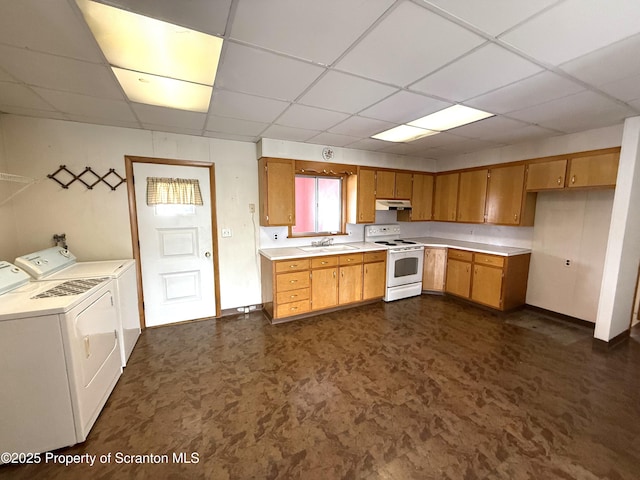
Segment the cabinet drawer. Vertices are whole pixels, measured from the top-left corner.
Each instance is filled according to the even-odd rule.
[[[468,251],[452,249],[448,249],[448,258],[471,262],[472,260],[473,253]]]
[[[334,255],[332,256],[311,258],[311,268],[320,268],[338,266],[338,256]]]
[[[276,273],[295,272],[293,271],[307,270],[309,269],[310,263],[308,258],[303,258],[299,259],[287,260],[279,261],[275,262],[275,269]]]
[[[308,300],[310,297],[310,288],[301,288],[301,289],[278,292],[276,295],[276,301],[278,305],[286,303],[295,302],[303,300]]]
[[[308,300],[304,300],[278,305],[276,309],[276,317],[278,318],[305,313],[310,311],[310,301]]]
[[[361,263],[363,262],[363,253],[355,253],[357,254],[353,254],[341,255],[339,257],[339,265],[347,265]]]
[[[499,267],[504,267],[504,257],[500,256],[477,253],[475,255],[475,263],[478,264],[489,265]]]
[[[383,251],[379,251],[367,252],[364,253],[364,262],[367,263],[376,262],[385,260],[387,256],[387,252],[384,249]]]
[[[284,274],[280,274],[276,276],[276,292],[280,293],[281,292],[303,288],[307,288],[310,284],[309,273],[308,271],[303,271],[301,272],[297,272]]]

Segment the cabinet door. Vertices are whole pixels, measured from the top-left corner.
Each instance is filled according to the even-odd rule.
[[[285,159],[266,159],[263,166],[260,195],[261,217],[261,225],[266,226],[274,226],[295,225],[295,178],[294,161]]]
[[[312,270],[311,285],[311,310],[318,310],[333,307],[338,304],[338,268],[328,268],[326,269],[320,269]]]
[[[469,171],[460,173],[458,202],[457,211],[457,221],[461,222],[476,223],[484,223],[485,207],[487,187],[487,181],[488,169]]]
[[[563,189],[565,184],[565,178],[567,163],[566,159],[546,162],[528,164],[527,170],[526,191],[534,191],[558,189]]]
[[[359,169],[358,179],[357,200],[357,223],[371,223],[375,222],[375,170]]]
[[[476,302],[484,304],[498,309],[501,308],[503,269],[491,266],[475,264],[474,269],[472,292],[471,299]]]
[[[425,248],[425,256],[423,274],[423,281],[422,290],[444,292],[444,284],[445,278],[447,253],[445,248]]]
[[[435,179],[434,214],[433,219],[437,221],[456,221],[459,174],[457,173],[449,174],[437,175]]]
[[[387,171],[376,171],[376,198],[389,199],[395,198],[395,180],[396,176],[395,172]]]
[[[447,293],[457,295],[468,299],[470,295],[471,279],[471,263],[457,260],[449,258],[447,264],[446,288],[445,289]]]
[[[507,225],[520,225],[523,198],[525,165],[503,167],[497,167],[490,170],[489,177],[487,199],[487,223]]]
[[[411,221],[428,221],[432,219],[433,203],[433,195],[434,179],[433,175],[419,174],[414,174],[413,177],[412,193],[411,202],[412,202],[411,217]]]
[[[589,187],[599,186],[602,187],[614,187],[616,183],[619,160],[619,152],[610,153],[581,157],[571,158],[569,165],[569,172],[567,184],[568,188]]]
[[[357,265],[341,266],[339,269],[339,305],[350,303],[357,302],[362,300],[363,291],[362,287],[363,283],[362,264]]]
[[[404,173],[396,172],[395,177],[395,199],[411,199],[412,191],[412,175],[409,173]]]
[[[386,262],[382,261],[382,262],[369,263],[364,265],[363,284],[363,300],[367,300],[376,298],[380,298],[384,296],[386,284]]]

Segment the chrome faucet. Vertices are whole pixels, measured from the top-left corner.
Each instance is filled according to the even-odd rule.
[[[312,241],[312,246],[320,247],[323,246],[328,246],[333,245],[333,238],[325,237],[320,240],[316,241]]]

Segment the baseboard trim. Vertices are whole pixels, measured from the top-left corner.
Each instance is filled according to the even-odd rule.
[[[602,340],[594,337],[592,345],[594,350],[602,352],[608,352],[616,348],[625,343],[629,340],[630,336],[630,330],[626,330],[608,341]]]

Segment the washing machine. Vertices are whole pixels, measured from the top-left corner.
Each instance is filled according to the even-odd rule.
[[[138,304],[137,281],[135,263],[133,259],[83,262],[77,262],[76,256],[66,248],[58,247],[53,247],[15,258],[15,265],[29,273],[37,281],[48,280],[66,280],[107,277],[114,279],[116,291],[117,308],[119,317],[118,334],[121,350],[121,364],[125,367],[141,332]]]
[[[122,373],[115,285],[113,278],[102,277],[88,279],[32,281],[25,271],[8,262],[0,262],[0,452],[25,452],[40,453],[84,442]]]

